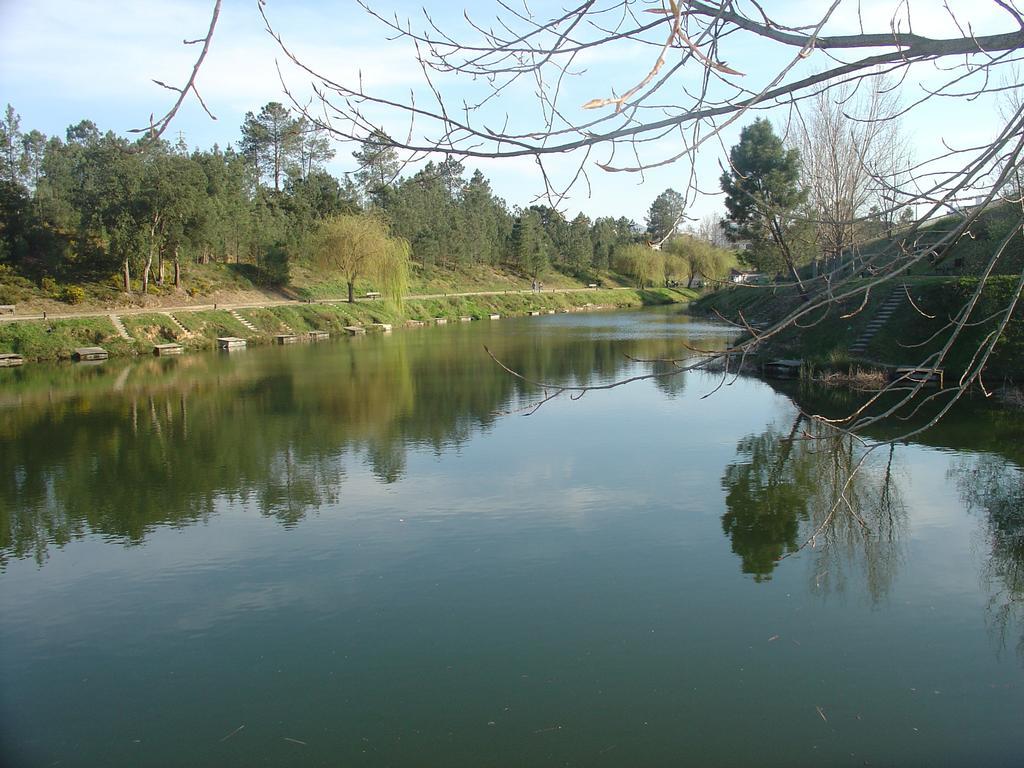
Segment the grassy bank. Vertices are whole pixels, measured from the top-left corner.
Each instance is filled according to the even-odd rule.
[[[347,326],[386,323],[399,327],[408,320],[429,321],[439,318],[455,321],[462,317],[485,319],[492,313],[507,316],[523,315],[533,311],[569,310],[587,307],[608,309],[685,302],[697,297],[693,291],[669,289],[645,290],[591,290],[560,293],[517,293],[410,300],[400,308],[383,301],[348,303],[310,303],[236,310],[238,314],[258,330],[252,331],[226,310],[175,311],[172,315],[158,312],[123,316],[122,320],[132,340],[121,339],[109,318],[84,318],[53,320],[28,320],[0,324],[0,352],[15,352],[29,361],[69,359],[75,347],[101,346],[114,356],[151,353],[155,344],[178,341],[189,349],[207,349],[213,347],[218,336],[235,336],[246,338],[251,344],[270,343],[276,334],[317,330],[339,333]]]
[[[14,352],[23,356],[27,360],[46,360],[69,359],[76,347],[101,346],[112,355],[127,355],[135,353],[137,345],[118,336],[113,324],[108,318],[90,318],[43,321],[28,321],[8,323],[0,327],[0,353]]]
[[[948,334],[942,331],[978,284],[976,278],[930,277],[911,278],[906,281],[913,304],[907,300],[900,286],[893,286],[902,298],[891,317],[872,338],[863,353],[851,354],[850,347],[857,341],[889,295],[887,290],[873,292],[863,310],[857,312],[862,300],[834,304],[801,321],[802,327],[790,327],[762,350],[762,356],[802,358],[817,368],[829,370],[847,370],[854,366],[885,367],[916,365],[941,348]],[[707,296],[691,305],[694,312],[714,316],[716,312],[735,322],[741,316],[754,325],[768,325],[801,304],[794,291],[769,287],[737,286]],[[985,370],[988,378],[1021,380],[1024,376],[1024,310],[1019,308],[996,347]],[[970,365],[976,351],[996,325],[996,320],[992,319],[966,329],[941,365],[949,376],[958,376]],[[977,319],[989,317],[1007,303],[1018,278],[1007,276],[990,278],[973,317]]]
[[[176,288],[168,278],[161,286],[152,281],[145,296],[137,280],[133,280],[132,293],[124,293],[120,275],[66,284],[49,279],[37,283],[0,264],[0,304],[15,304],[19,313],[32,314],[46,312],[56,314],[69,312],[171,307],[219,303],[226,304],[259,303],[263,301],[287,299],[320,301],[347,299],[347,283],[341,275],[313,267],[298,259],[291,267],[288,284],[274,288],[266,285],[259,270],[252,264],[218,263],[185,265],[181,288]],[[407,292],[412,295],[437,294],[461,292],[530,290],[532,279],[512,271],[489,265],[468,265],[449,268],[426,268],[414,263]],[[584,278],[577,278],[549,268],[539,277],[545,288],[560,289],[586,288],[593,281],[607,287],[629,286],[628,278],[609,272],[596,273]],[[369,281],[359,279],[355,286],[357,296],[379,288]]]

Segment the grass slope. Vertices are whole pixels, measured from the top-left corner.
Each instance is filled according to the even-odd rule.
[[[0,326],[0,352],[12,352],[21,355],[29,360],[53,360],[70,359],[76,347],[101,346],[113,355],[133,354],[135,345],[119,336],[108,318],[83,318],[72,320],[36,321],[13,322]]]
[[[783,332],[762,351],[762,356],[802,358],[820,367],[840,369],[855,364],[898,366],[919,364],[941,348],[947,336],[943,330],[978,284],[977,278],[929,277],[909,278],[906,283],[916,308],[904,298],[888,322],[879,329],[862,355],[851,355],[849,348],[861,335],[889,294],[889,290],[873,291],[866,306],[858,312],[860,300],[837,304],[815,313]],[[732,322],[742,317],[752,324],[766,325],[776,321],[800,305],[800,298],[791,290],[738,286],[714,293],[694,303],[692,311],[713,316],[717,312]],[[992,277],[986,285],[973,318],[991,318],[966,329],[949,351],[942,365],[948,376],[958,376],[970,366],[976,352],[999,320],[990,316],[1006,304],[1017,283],[1015,276]],[[1018,379],[1024,376],[1024,308],[1019,307],[985,367],[988,377]],[[903,289],[897,284],[892,289],[903,295]]]
[[[238,310],[239,314],[258,328],[255,334],[225,310],[177,311],[173,316],[186,330],[181,332],[168,315],[157,312],[123,316],[123,322],[134,342],[120,338],[108,318],[82,318],[50,321],[28,320],[0,324],[0,352],[14,352],[34,361],[69,359],[75,347],[99,345],[115,356],[150,353],[157,343],[178,342],[191,349],[211,348],[219,336],[236,336],[248,339],[250,343],[270,343],[276,334],[292,330],[298,334],[318,329],[338,334],[347,326],[380,323],[399,325],[407,320],[456,319],[461,317],[486,318],[489,314],[521,315],[531,311],[570,309],[591,305],[604,308],[627,307],[685,302],[696,299],[697,293],[684,289],[652,289],[648,290],[592,290],[563,293],[519,293],[412,300],[400,308],[383,301],[348,303],[313,303]]]
[[[139,281],[133,281],[133,293],[123,293],[120,275],[111,275],[104,279],[73,284],[82,292],[72,303],[65,290],[70,287],[47,279],[40,284],[14,272],[9,266],[0,265],[0,304],[14,304],[24,313],[64,313],[77,310],[88,311],[220,303],[256,303],[272,299],[327,300],[347,298],[347,284],[339,274],[316,269],[300,259],[292,263],[289,284],[280,288],[271,288],[261,283],[262,274],[254,265],[214,263],[203,265],[188,263],[183,266],[182,288],[178,289],[167,279],[162,286],[151,281],[148,295],[142,295]],[[484,291],[528,290],[531,286],[532,279],[488,264],[426,269],[414,264],[408,293],[413,295]],[[603,273],[583,281],[550,269],[539,277],[546,288],[584,288],[592,281],[611,287],[628,286],[626,278],[610,273]],[[366,280],[356,280],[356,295],[362,295],[379,287]]]

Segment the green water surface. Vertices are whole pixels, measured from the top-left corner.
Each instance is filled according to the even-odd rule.
[[[847,392],[812,393],[740,376],[706,399],[721,379],[692,372],[554,400],[527,416],[546,391],[529,382],[596,384],[673,367],[657,360],[726,341],[726,330],[665,310],[477,322],[316,344],[78,366],[36,366],[0,371],[0,765],[9,766],[584,766],[1021,765],[1024,761],[1024,418],[979,402],[967,402],[934,431],[871,453],[837,512],[832,501],[866,446],[822,430],[799,412],[834,413],[854,402]],[[484,345],[528,381],[507,374],[484,352]]]

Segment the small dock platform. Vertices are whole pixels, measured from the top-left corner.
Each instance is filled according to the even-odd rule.
[[[307,338],[311,341],[321,341],[329,339],[329,332],[321,330],[312,330],[307,333]]]
[[[84,347],[82,348],[76,348],[72,354],[72,358],[77,361],[100,361],[108,359],[108,352],[100,347]]]
[[[343,329],[351,336],[361,335],[365,335],[366,331],[365,327],[359,326],[347,326]]]
[[[899,381],[913,385],[922,384],[929,386],[936,386],[939,388],[944,388],[944,369],[939,369],[919,368],[911,366],[893,368],[890,374],[890,380],[894,382]]]
[[[407,328],[419,328],[424,326],[426,324],[422,321],[416,320],[407,320],[405,324]]]
[[[540,316],[541,313],[538,311],[529,311],[528,315],[532,317],[536,316]]]
[[[0,355],[0,368],[5,367],[14,367],[24,365],[24,358],[20,355],[12,353],[4,353]]]
[[[762,369],[764,375],[771,378],[799,378],[803,363],[803,361],[798,359],[774,359],[763,364]]]
[[[489,319],[492,320],[496,320],[500,319],[501,315],[496,313],[493,313],[489,314]]]
[[[447,318],[441,317],[436,317],[438,318],[434,318],[434,323],[437,325],[444,325],[448,323]]]
[[[153,355],[160,356],[181,355],[184,351],[184,347],[179,343],[165,343],[155,345],[153,351]]]
[[[246,348],[247,344],[245,339],[237,337],[217,337],[217,344],[219,349],[225,351],[229,351]]]
[[[460,316],[459,321],[462,322],[471,322],[475,319],[474,318],[470,316]]]
[[[373,330],[384,333],[390,333],[393,329],[393,325],[386,323],[374,323],[370,326]]]
[[[275,342],[280,345],[291,344],[296,344],[299,340],[299,335],[292,333],[286,333],[284,334],[279,334],[275,335]]]

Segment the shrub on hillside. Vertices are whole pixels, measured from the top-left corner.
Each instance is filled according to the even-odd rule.
[[[77,304],[81,302],[85,299],[85,292],[80,286],[64,286],[60,291],[59,297],[61,301],[70,304]]]

